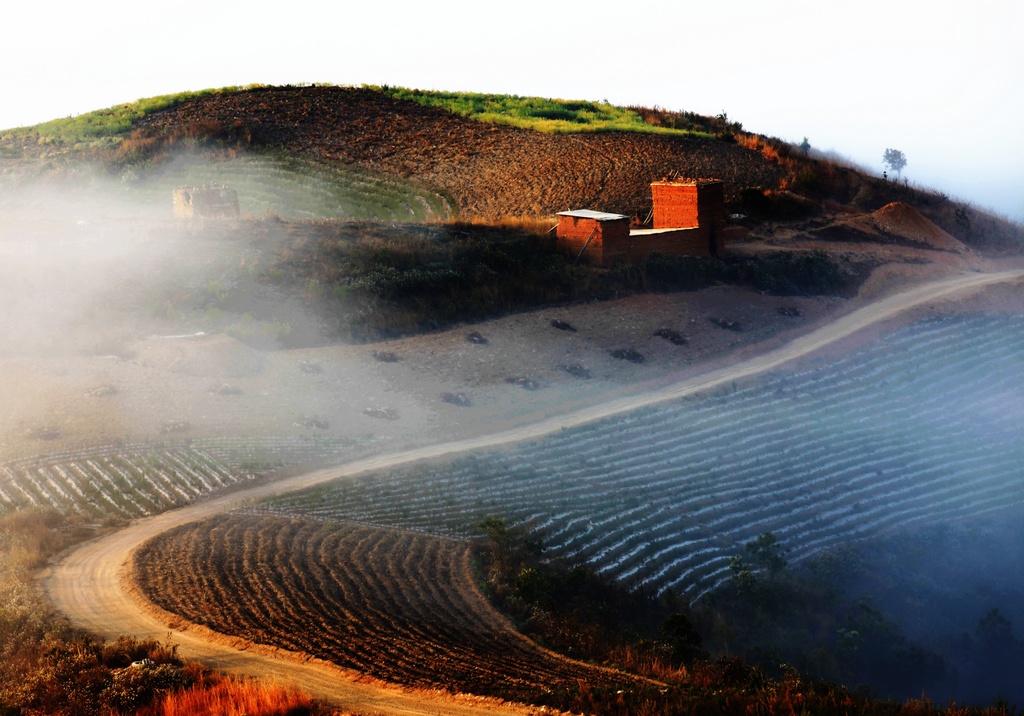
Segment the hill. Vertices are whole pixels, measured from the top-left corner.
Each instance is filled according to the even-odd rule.
[[[498,219],[512,215],[547,215],[570,207],[599,206],[610,211],[629,213],[650,211],[650,180],[669,174],[722,177],[730,186],[777,187],[785,174],[781,168],[754,152],[729,142],[633,132],[553,134],[479,121],[365,88],[306,87],[261,89],[196,98],[143,118],[136,126],[145,135],[170,133],[176,127],[208,123],[224,134],[246,135],[255,146],[272,146],[421,181],[439,188],[453,196],[461,215]]]
[[[229,157],[256,152],[412,182],[450,198],[460,219],[504,220],[511,216],[548,216],[563,209],[587,207],[645,217],[651,211],[650,181],[667,176],[715,177],[725,181],[731,211],[744,214],[748,229],[769,221],[870,212],[896,200],[907,203],[956,239],[986,251],[1017,251],[1024,243],[1023,228],[935,192],[899,185],[805,152],[785,142],[744,131],[737,121],[640,107],[616,108],[595,103],[486,95],[456,95],[375,87],[259,86],[187,93],[150,99],[73,118],[0,134],[0,169],[8,178],[93,161],[128,182],[157,173],[173,158],[213,149]]]

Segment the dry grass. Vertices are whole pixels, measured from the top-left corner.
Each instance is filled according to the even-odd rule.
[[[457,222],[447,222],[451,225],[460,224],[468,224],[473,226],[494,227],[510,229],[537,236],[546,236],[552,233],[558,222],[557,217],[549,215],[521,215],[519,216],[507,216],[496,219],[491,217],[474,216],[470,217],[460,216]]]
[[[295,716],[314,713],[314,705],[311,697],[295,688],[269,681],[247,679],[227,678],[213,681],[202,680],[189,689],[166,694],[154,706],[139,712],[143,716],[195,716],[201,714],[209,716]]]
[[[27,571],[38,567],[51,555],[64,546],[64,536],[56,529],[62,519],[57,513],[34,510],[25,510],[4,515],[0,519],[0,559],[14,570]]]

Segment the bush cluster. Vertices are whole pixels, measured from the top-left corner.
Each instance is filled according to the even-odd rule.
[[[844,295],[855,289],[860,277],[843,270],[827,253],[785,254],[722,261],[708,257],[653,255],[644,261],[605,269],[574,263],[571,256],[558,251],[553,240],[512,228],[459,224],[429,226],[320,221],[287,225],[287,238],[270,261],[258,269],[264,280],[299,295],[316,310],[333,338],[360,342],[424,332],[548,305],[598,299],[603,300],[642,292],[689,291],[723,283],[746,286],[781,295]]]
[[[860,714],[885,716],[966,715],[1005,716],[1016,711],[1002,700],[988,707],[939,706],[923,697],[902,701],[873,698],[863,689],[852,691],[820,676],[856,683],[868,678],[885,686],[911,675],[932,682],[947,677],[943,662],[933,654],[906,641],[880,613],[865,604],[847,604],[830,580],[807,579],[791,571],[775,535],[767,532],[733,560],[734,579],[700,608],[690,612],[669,594],[653,597],[604,580],[587,568],[546,553],[541,536],[495,517],[479,524],[482,536],[474,549],[486,595],[526,633],[543,644],[578,658],[597,662],[658,680],[645,687],[601,689],[581,683],[578,689],[562,693],[548,691],[533,695],[534,703],[603,716],[634,714]],[[992,632],[1003,635],[1007,628],[998,614],[984,620],[983,640]],[[715,652],[742,655],[710,657],[703,644]]]

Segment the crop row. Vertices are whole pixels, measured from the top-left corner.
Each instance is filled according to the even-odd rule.
[[[28,458],[0,465],[0,514],[18,509],[39,508],[96,518],[145,516],[188,503],[209,492],[250,479],[257,474],[286,467],[336,464],[364,454],[371,448],[367,442],[303,436],[259,437],[215,437],[196,439],[180,444],[115,446],[86,448]]]
[[[68,514],[77,514],[91,518],[116,517],[132,518],[153,514],[187,503],[204,494],[251,477],[251,472],[231,469],[201,450],[188,447],[149,448],[141,447],[135,449],[115,448],[52,455],[42,458],[26,459],[0,466],[0,513],[29,508],[51,509]]]
[[[225,160],[196,163],[181,161],[163,169],[158,177],[152,178],[135,191],[150,202],[167,204],[172,188],[179,185],[216,183],[227,184],[238,191],[241,211],[256,217],[269,212],[292,218],[337,218],[418,221],[448,218],[452,211],[446,199],[438,194],[412,182],[351,167],[326,164],[300,158],[256,153]]]
[[[848,540],[871,536],[910,524],[973,516],[1024,504],[1024,445],[1019,428],[1024,422],[1024,318],[975,316],[919,322],[852,356],[659,408],[640,411],[505,451],[473,455],[448,464],[369,475],[267,502],[272,511],[418,528],[456,535],[472,534],[479,519],[498,514],[542,529],[551,548],[589,563],[614,578],[660,590],[684,591],[694,599],[729,576],[728,560],[761,532],[774,531],[795,561]]]
[[[159,536],[142,547],[133,560],[133,577],[148,598],[166,610],[223,633],[243,636],[258,642],[313,655],[378,678],[426,688],[442,687],[470,693],[523,697],[542,688],[572,687],[580,678],[596,684],[626,683],[628,679],[551,656],[520,636],[487,603],[475,586],[466,543],[408,532],[252,515],[235,514],[188,525]]]

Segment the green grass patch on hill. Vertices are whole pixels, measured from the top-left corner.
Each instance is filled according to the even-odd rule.
[[[75,116],[53,120],[36,125],[8,130],[2,133],[17,138],[36,137],[40,144],[59,144],[81,149],[96,147],[101,148],[114,143],[122,136],[129,132],[134,122],[147,115],[186,101],[205,96],[239,91],[242,87],[226,87],[178,93],[146,98]]]
[[[416,90],[385,85],[370,87],[397,99],[410,100],[429,107],[436,107],[480,121],[505,124],[544,132],[565,133],[612,131],[627,131],[695,136],[713,136],[707,133],[654,125],[647,122],[634,110],[596,101],[552,99],[511,95]]]

